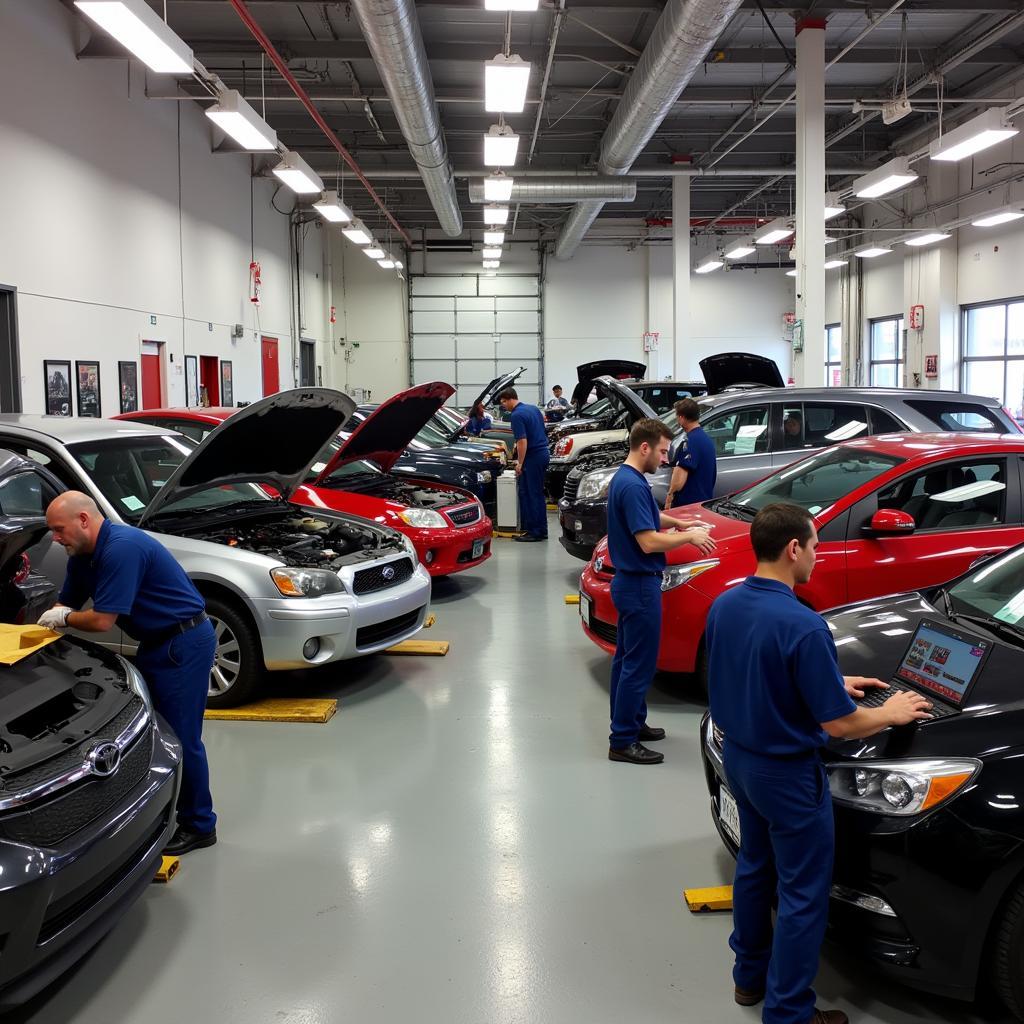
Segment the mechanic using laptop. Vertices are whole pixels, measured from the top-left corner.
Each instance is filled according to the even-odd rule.
[[[825,620],[798,600],[793,588],[810,580],[818,541],[813,518],[803,507],[772,503],[759,511],[751,524],[751,541],[757,561],[756,574],[722,594],[713,604],[707,619],[710,712],[716,726],[724,733],[723,757],[726,780],[738,806],[741,841],[735,870],[733,935],[735,1001],[749,1007],[764,999],[763,1024],[846,1024],[848,1017],[841,1011],[816,1009],[813,983],[826,927],[833,867],[834,829],[829,783],[819,752],[829,737],[864,738],[887,728],[930,718],[928,698],[910,691],[896,692],[879,707],[859,707],[850,699],[889,685],[878,679],[840,675],[836,648]],[[772,905],[777,892],[777,919],[772,929]]]

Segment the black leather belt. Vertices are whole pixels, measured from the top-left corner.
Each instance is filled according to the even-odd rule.
[[[207,612],[203,611],[190,619],[176,624],[165,629],[148,635],[141,640],[139,644],[149,647],[158,647],[179,635],[183,634],[208,620]]]

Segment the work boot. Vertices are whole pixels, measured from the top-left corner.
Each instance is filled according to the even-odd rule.
[[[849,1018],[844,1012],[837,1010],[823,1010],[815,1008],[813,1015],[806,1024],[849,1024]]]
[[[609,748],[608,759],[612,761],[619,761],[643,765],[651,765],[663,762],[665,756],[659,752],[650,750],[639,743],[635,742],[627,747],[619,749]]]
[[[752,1006],[756,1005],[763,1000],[765,994],[763,990],[756,992],[736,986],[734,992],[735,1002],[741,1006]]]
[[[638,740],[647,742],[664,740],[666,734],[665,729],[658,727],[651,727],[645,723],[639,730]]]

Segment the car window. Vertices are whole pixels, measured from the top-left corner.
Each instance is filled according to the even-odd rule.
[[[0,515],[15,516],[43,517],[49,504],[57,495],[53,487],[38,474],[29,469],[13,474],[0,482]]]
[[[1006,459],[999,459],[967,463],[945,464],[905,477],[878,494],[878,509],[898,509],[912,516],[919,530],[959,529],[1001,525],[1006,522]]]
[[[803,406],[805,443],[812,447],[821,447],[868,435],[868,417],[864,407],[852,404],[822,402],[818,403],[807,402]]]
[[[743,407],[709,417],[706,421],[702,419],[702,427],[715,446],[717,456],[749,454],[768,451],[769,406],[766,404]]]
[[[984,406],[958,401],[908,399],[906,404],[922,414],[941,429],[947,431],[990,432],[1001,433],[1006,429],[993,412]]]
[[[1024,630],[1024,546],[1019,546],[995,559],[984,563],[975,573],[962,579],[948,591],[955,610],[979,613]]]
[[[52,454],[25,443],[23,439],[5,436],[0,438],[0,446],[45,467],[67,487],[71,489],[80,489],[81,483],[69,469],[57,458]]]
[[[874,435],[886,433],[897,433],[906,432],[906,427],[890,414],[883,410],[872,407],[868,409],[870,420],[870,433]]]
[[[154,421],[156,425],[181,433],[198,443],[200,442],[213,431],[214,426],[207,424],[203,424],[176,419],[168,419],[161,421]]]
[[[688,397],[693,397],[693,391],[680,387],[654,386],[646,388],[633,388],[659,415],[672,411],[675,403]]]

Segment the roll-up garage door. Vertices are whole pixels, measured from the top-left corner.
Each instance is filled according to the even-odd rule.
[[[543,394],[542,363],[543,357],[541,291],[538,276],[510,276],[490,277],[471,275],[410,276],[410,351],[413,384],[443,379],[457,388],[452,404],[467,407],[489,381],[503,373],[525,365],[526,370],[515,386],[523,402],[540,403]]]

